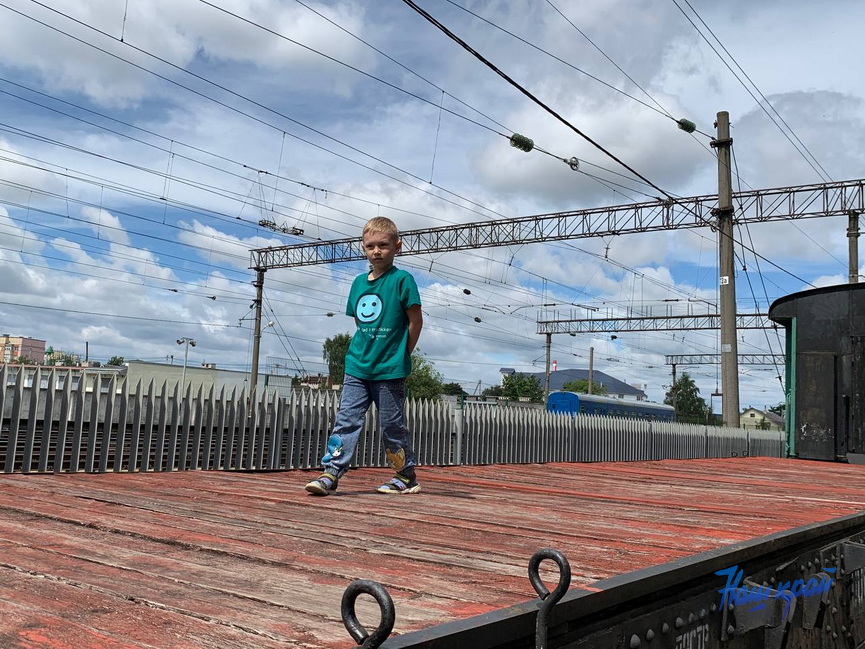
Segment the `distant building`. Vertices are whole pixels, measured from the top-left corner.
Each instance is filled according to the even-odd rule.
[[[81,366],[81,359],[80,355],[53,348],[49,346],[45,352],[44,359],[45,365],[50,365],[72,367],[77,367]]]
[[[783,418],[773,412],[760,410],[752,407],[749,407],[740,414],[740,428],[747,429],[760,429],[778,431],[784,430],[784,422]]]
[[[7,333],[0,334],[0,352],[2,352],[2,362],[7,363],[15,363],[22,359],[28,359],[35,364],[42,364],[45,355],[46,345],[46,341],[36,339],[18,335],[14,336]]]
[[[327,389],[331,387],[330,376],[319,374],[315,376],[310,375],[300,380],[300,387],[308,387],[316,389]]]
[[[606,391],[605,396],[621,399],[639,401],[647,400],[647,395],[645,391],[597,370],[592,371],[594,386],[602,386]],[[588,380],[589,374],[588,369],[561,369],[550,373],[550,391],[557,391],[562,389],[564,384],[581,379]],[[545,380],[545,371],[536,373],[528,373],[528,375],[537,377],[543,387]]]
[[[647,400],[647,395],[645,391],[637,386],[633,386],[594,369],[593,373],[593,386],[603,386],[606,390],[606,395],[615,398],[639,401]],[[581,379],[588,380],[589,373],[587,369],[562,369],[550,373],[550,391],[559,391],[567,383]],[[522,372],[523,375],[537,377],[542,387],[545,382],[546,372]],[[516,374],[515,368],[503,367],[499,370],[503,382],[505,376]]]
[[[248,389],[250,372],[218,369],[211,362],[203,366],[188,365],[185,374],[185,386],[180,386],[184,373],[182,364],[168,364],[131,360],[121,366],[87,367],[50,367],[31,365],[10,365],[7,374],[7,385],[15,385],[19,370],[23,369],[25,388],[31,385],[38,369],[41,373],[41,383],[43,388],[48,386],[48,377],[52,370],[56,370],[56,388],[63,387],[67,373],[71,378],[71,385],[76,388],[82,379],[86,381],[87,391],[93,390],[97,383],[103,393],[107,392],[111,379],[115,380],[115,386],[118,391],[127,386],[130,392],[137,392],[139,388],[146,391],[152,383],[157,391],[165,384],[170,395],[178,387],[184,395],[187,389],[194,395],[201,391],[207,394],[212,389],[219,393],[222,389],[228,394]],[[259,375],[258,389],[276,393],[284,397],[290,396],[292,391],[291,376],[275,376],[264,373]]]

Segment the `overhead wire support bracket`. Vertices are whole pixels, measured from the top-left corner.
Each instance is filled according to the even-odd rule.
[[[303,235],[304,230],[299,228],[293,227],[279,226],[273,221],[263,219],[258,222],[259,227],[264,227],[274,231],[289,235],[298,236]]]

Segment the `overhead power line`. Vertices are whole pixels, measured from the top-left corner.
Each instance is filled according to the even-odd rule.
[[[755,95],[708,39],[676,0],[671,0],[676,6],[707,44],[743,87],[772,122],[821,179],[832,180],[831,175],[827,172],[799,138],[788,124],[745,72],[732,55],[705,22],[688,0],[684,0],[687,5],[718,43],[730,59],[745,76],[762,99],[763,103]],[[784,129],[767,109],[767,104],[783,123],[787,130]],[[790,134],[798,141],[799,145],[791,139]]]
[[[498,216],[504,216],[494,210],[468,198],[462,196],[349,144],[244,95],[209,79],[181,67],[148,51],[121,41],[116,37],[60,11],[34,0],[30,1],[85,28],[227,93],[232,96],[309,130],[322,137],[422,183],[431,186],[464,202],[465,204],[452,200],[375,168],[325,147],[310,140],[289,132],[261,118],[246,112],[114,53],[0,2],[1,7],[104,54],[154,76],[168,83],[275,130],[301,142],[347,161],[437,199],[469,211],[478,211],[465,205],[470,205]]]
[[[529,99],[614,161],[669,199],[674,198],[654,183],[631,167],[568,121],[505,73],[427,12],[421,8],[412,0],[403,0],[403,2],[432,24],[510,84]]]

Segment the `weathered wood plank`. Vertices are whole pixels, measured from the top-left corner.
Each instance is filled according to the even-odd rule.
[[[540,547],[556,547],[569,558],[574,575],[573,587],[732,543],[865,509],[865,468],[846,465],[760,458],[717,460],[421,468],[419,474],[424,491],[416,496],[383,496],[372,491],[390,473],[380,469],[356,469],[341,481],[338,497],[312,498],[301,489],[313,471],[250,473],[212,471],[82,475],[0,475],[0,601],[0,642],[13,637],[20,647],[62,647],[65,626],[76,647],[145,647],[147,625],[184,639],[189,645],[152,643],[171,647],[268,647],[272,646],[342,648],[355,646],[339,620],[339,602],[346,585],[357,578],[378,580],[390,591],[397,609],[397,634],[507,606],[535,597],[525,573],[529,557]],[[359,599],[361,621],[378,621],[375,605]],[[52,639],[45,646],[26,639],[32,627]],[[234,633],[223,643],[196,626]],[[130,624],[127,631],[100,622],[113,616]],[[104,644],[85,635],[91,632],[108,638]]]
[[[269,637],[227,624],[219,618],[195,617],[142,600],[125,599],[110,591],[100,591],[96,586],[78,578],[66,580],[57,575],[46,576],[42,571],[27,572],[11,571],[3,565],[0,573],[0,646],[19,649],[170,649],[246,649],[309,648],[317,646],[313,637],[290,639]]]

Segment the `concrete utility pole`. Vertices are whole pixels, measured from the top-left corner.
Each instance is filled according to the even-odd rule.
[[[256,280],[254,283],[256,290],[256,296],[254,302],[254,330],[251,374],[249,396],[251,406],[256,396],[259,368],[259,358],[261,338],[261,327],[264,275],[264,270],[258,269],[256,272]]]
[[[711,142],[711,146],[717,148],[718,164],[718,206],[716,210],[719,246],[720,296],[720,310],[721,324],[720,333],[722,388],[722,417],[724,426],[737,427],[739,420],[739,394],[736,328],[736,301],[733,238],[733,222],[732,189],[730,155],[732,140],[730,136],[728,112],[722,111],[716,114],[717,139]]]
[[[593,394],[593,364],[594,348],[590,345],[589,354],[589,366],[588,370],[587,391],[588,394]]]
[[[671,386],[672,404],[674,411],[677,407],[677,400],[676,375],[676,363],[672,363],[672,384]]]
[[[848,249],[849,283],[853,284],[858,282],[859,271],[858,238],[860,236],[859,227],[859,215],[856,211],[852,210],[848,213],[848,228],[847,232],[848,240]]]

